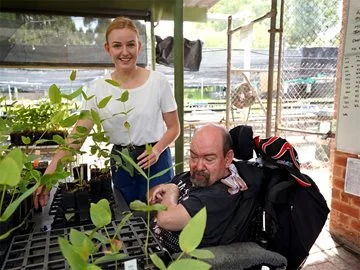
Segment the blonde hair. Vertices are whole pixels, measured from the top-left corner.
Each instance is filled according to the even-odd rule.
[[[137,35],[139,42],[140,40],[139,32],[136,26],[132,20],[126,17],[119,17],[117,18],[116,18],[111,22],[107,28],[105,36],[106,38],[106,42],[108,42],[108,37],[111,31],[115,30],[116,29],[127,29],[133,30],[136,34]]]

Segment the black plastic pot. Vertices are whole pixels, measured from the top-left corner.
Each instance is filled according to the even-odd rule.
[[[80,222],[87,221],[90,219],[90,204],[89,191],[87,190],[80,190],[75,193],[76,209],[79,215],[79,218]]]
[[[44,232],[20,235],[14,237],[4,261],[2,268],[4,270],[9,270],[20,269],[24,270],[51,269],[69,269],[67,262],[62,256],[57,240],[58,236],[68,237],[71,228],[63,228],[65,229],[53,230]],[[145,259],[144,246],[146,234],[146,222],[141,218],[131,218],[124,226],[117,236],[122,242],[122,252],[128,255],[126,260],[137,259],[139,269],[144,269],[145,263]],[[166,257],[166,253],[152,233],[150,231],[148,250],[150,254],[155,253],[163,259]],[[116,230],[116,226],[121,221],[113,221],[106,229],[111,236]],[[98,265],[103,269],[115,269],[115,262],[109,262]],[[87,231],[92,229],[94,225],[88,225],[75,228],[81,231]],[[104,255],[100,250],[99,252],[93,255],[95,259]],[[123,269],[124,260],[117,262],[119,269]],[[102,248],[105,249],[104,245]]]
[[[110,202],[110,204],[113,216],[115,216],[113,209],[114,204],[115,206],[115,201],[112,193],[108,193],[92,194],[91,192],[78,190],[70,194],[65,193],[61,190],[65,189],[63,184],[57,190],[54,195],[50,208],[49,215],[54,215],[53,219],[52,228],[62,228],[66,227],[79,226],[91,223],[90,215],[89,211],[91,202],[95,203],[99,201],[100,199],[105,198]],[[70,208],[69,202],[72,201],[72,204]],[[63,198],[64,195],[69,197]]]
[[[96,195],[103,195],[105,198],[109,196],[109,194],[112,194],[112,181],[111,176],[106,176],[108,175],[104,176],[101,176],[93,178],[89,181],[90,189],[91,194]]]
[[[87,164],[80,164],[79,166],[75,166],[73,169],[73,173],[74,179],[81,179],[81,175],[82,177],[82,179],[86,181],[88,180],[88,168]]]
[[[65,210],[75,209],[76,207],[75,196],[75,192],[73,191],[64,191],[66,190],[62,191],[62,208]]]

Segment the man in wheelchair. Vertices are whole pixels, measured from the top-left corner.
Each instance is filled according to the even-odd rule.
[[[230,134],[224,127],[216,125],[207,125],[199,128],[194,135],[190,147],[190,171],[176,175],[171,182],[167,184],[162,184],[155,187],[150,191],[149,198],[151,203],[162,203],[168,207],[168,211],[162,211],[157,214],[156,221],[155,232],[160,240],[170,252],[179,252],[178,236],[180,232],[194,215],[206,205],[207,211],[207,222],[205,231],[201,246],[212,246],[227,243],[231,243],[226,231],[232,223],[237,207],[243,199],[242,193],[248,189],[247,184],[238,175],[236,167],[232,164],[234,156],[232,148],[232,140]],[[231,240],[237,236],[234,230]],[[250,188],[254,185],[250,183]]]
[[[194,135],[190,147],[190,171],[176,175],[170,183],[157,186],[150,190],[149,199],[151,203],[161,203],[167,206],[169,210],[159,212],[155,219],[154,231],[161,243],[172,253],[180,252],[178,240],[180,232],[194,215],[206,205],[207,219],[206,227],[200,247],[213,247],[220,246],[221,253],[226,253],[219,267],[223,268],[223,262],[232,261],[232,265],[237,265],[245,261],[234,260],[234,251],[237,255],[241,253],[241,247],[234,247],[233,242],[247,242],[252,241],[262,245],[266,249],[253,249],[253,253],[272,251],[283,255],[287,261],[287,269],[297,269],[305,260],[313,244],[323,228],[329,212],[326,202],[315,183],[310,177],[300,172],[300,165],[295,148],[283,138],[273,137],[261,140],[257,137],[253,138],[252,127],[244,126],[238,126],[228,132],[224,127],[211,124],[200,127]],[[249,163],[255,150],[258,159]],[[253,262],[258,265],[259,259],[255,258]],[[279,265],[285,265],[280,257]]]

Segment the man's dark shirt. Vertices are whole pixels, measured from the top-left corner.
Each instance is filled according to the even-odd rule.
[[[228,191],[228,187],[219,181],[208,187],[193,187],[190,178],[190,172],[185,172],[175,176],[171,182],[175,184],[179,187],[180,193],[178,203],[183,205],[191,217],[192,217],[206,205],[207,219],[206,228],[200,247],[212,246],[220,244],[225,231],[228,226],[234,217],[235,210],[242,197],[242,192],[232,195]],[[176,232],[167,231],[155,225],[154,230],[162,244],[171,252],[180,252],[179,244],[178,243],[180,231]]]

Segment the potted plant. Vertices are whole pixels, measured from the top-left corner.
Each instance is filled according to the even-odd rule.
[[[109,202],[105,199],[101,199],[97,204],[92,203],[90,210],[92,223],[96,226],[91,231],[83,232],[73,229],[71,229],[68,240],[61,236],[58,239],[60,248],[63,255],[72,269],[101,269],[102,264],[114,261],[115,265],[111,269],[118,269],[120,263],[127,259],[131,258],[131,254],[125,252],[122,247],[127,245],[126,233],[122,233],[122,228],[130,221],[131,213],[126,214],[117,225],[112,236],[107,231],[107,226],[111,221],[111,212]],[[154,264],[159,269],[210,269],[212,265],[197,259],[210,259],[214,257],[211,251],[195,249],[200,243],[205,229],[206,221],[206,209],[204,208],[193,217],[180,234],[180,245],[182,252],[178,258],[167,267],[156,251],[149,256]],[[143,250],[146,257],[146,261],[145,265],[150,266],[147,260],[149,251],[147,244]],[[147,230],[146,242],[149,240],[149,230]],[[182,258],[185,254],[194,258]],[[159,209],[159,204],[153,208]],[[142,256],[138,254],[138,258]],[[161,208],[163,210],[167,209]]]
[[[21,227],[26,220],[26,216],[17,214],[18,209],[25,200],[30,201],[31,196],[36,189],[41,185],[51,187],[61,179],[65,178],[69,175],[60,165],[54,174],[50,175],[43,175],[33,167],[34,160],[40,157],[34,155],[33,151],[27,152],[23,151],[19,146],[9,145],[7,138],[13,131],[17,131],[26,126],[30,129],[30,125],[39,128],[40,123],[44,125],[46,120],[46,128],[49,129],[56,127],[61,127],[66,128],[66,111],[61,111],[63,117],[59,117],[59,112],[52,111],[51,104],[55,103],[50,100],[50,102],[43,102],[40,107],[45,111],[33,118],[40,110],[31,111],[30,116],[26,114],[23,107],[16,109],[10,109],[6,104],[3,106],[6,110],[7,114],[6,118],[0,118],[0,219],[0,224],[1,230],[0,240],[7,238],[17,229]],[[35,144],[40,144],[47,141],[52,141],[58,144],[65,141],[60,135],[53,135],[51,140],[40,139],[35,141]],[[22,144],[26,146],[32,143],[32,139],[28,137],[22,136],[21,138]],[[15,111],[22,115],[17,123],[14,113]],[[14,222],[11,219],[20,215],[21,220]],[[24,207],[23,213],[28,212],[28,206]],[[0,102],[4,102],[5,98],[0,96]],[[40,120],[31,124],[32,119]],[[7,221],[13,225],[6,227]],[[49,93],[53,92],[50,87]]]
[[[21,137],[25,137],[30,139],[29,145],[35,144],[38,140],[43,139],[48,140],[36,144],[41,145],[52,145],[57,143],[51,140],[55,134],[64,137],[66,134],[66,130],[62,129],[59,123],[52,122],[51,119],[58,111],[66,111],[65,105],[61,103],[57,104],[53,104],[48,100],[44,100],[36,104],[27,105],[18,103],[8,108],[7,113],[7,118],[11,127],[10,140],[13,145],[25,145]]]

